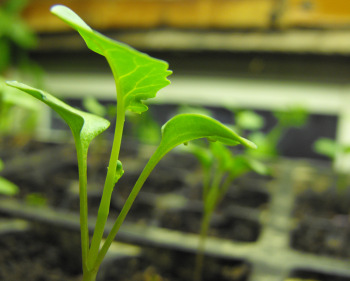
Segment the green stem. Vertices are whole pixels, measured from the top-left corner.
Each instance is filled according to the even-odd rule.
[[[83,274],[83,280],[81,281],[94,281],[96,280],[97,272],[98,271],[89,271]]]
[[[201,223],[201,227],[199,239],[199,243],[198,245],[196,257],[194,275],[194,281],[200,281],[202,278],[202,273],[204,257],[205,244],[210,224],[212,213],[209,212],[205,212]]]
[[[80,140],[76,140],[76,146],[78,163],[79,175],[79,187],[80,209],[80,219],[81,239],[82,259],[83,273],[84,275],[88,272],[87,263],[89,244],[88,221],[88,214],[87,191],[87,149],[81,144]]]
[[[132,190],[124,205],[113,226],[100,251],[98,254],[96,261],[94,265],[94,269],[98,269],[104,258],[108,250],[119,230],[134,201],[136,198],[144,183],[154,168],[160,160],[165,154],[162,150],[158,148],[149,160],[139,177]]]
[[[226,194],[232,182],[237,176],[233,175],[228,175],[223,183],[218,196],[217,200],[217,204],[222,201],[222,200]]]
[[[115,132],[114,137],[111,154],[108,167],[106,179],[100,204],[99,208],[95,227],[90,249],[88,256],[88,268],[91,269],[95,263],[99,250],[102,239],[104,232],[106,222],[108,218],[112,193],[115,185],[115,177],[117,165],[117,161],[119,157],[119,155],[122,137],[125,119],[125,115],[124,104],[121,102],[117,102],[117,115]]]
[[[209,192],[210,184],[211,173],[211,169],[203,167],[202,170],[204,175],[203,180],[203,192],[202,197],[203,203]]]
[[[224,175],[224,173],[220,171],[216,171],[214,174],[214,178],[211,185],[210,184],[210,189],[207,195],[204,199],[204,207],[205,213],[208,212],[212,212],[215,210],[219,196],[220,190],[220,184],[222,179]]]
[[[204,199],[204,210],[202,219],[201,223],[201,227],[198,247],[196,257],[194,275],[194,281],[200,281],[202,278],[202,272],[204,256],[205,244],[209,229],[210,225],[210,221],[213,213],[217,205],[218,200],[220,191],[220,184],[223,177],[224,173],[218,171],[214,172],[214,178],[211,185],[210,184],[210,189],[207,195]]]

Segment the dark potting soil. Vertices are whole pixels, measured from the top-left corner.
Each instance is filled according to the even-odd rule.
[[[45,231],[38,230],[33,230],[14,233],[10,233],[1,235],[0,244],[0,280],[5,281],[23,280],[30,281],[76,281],[80,280],[81,265],[79,256],[80,254],[79,237],[70,233],[65,233],[60,230],[62,236],[52,235]]]
[[[5,281],[23,280],[30,281],[81,281],[80,235],[76,232],[36,224],[32,229],[4,234],[0,238],[0,280]],[[139,257],[120,257],[102,266],[98,276],[98,281],[148,281],[152,280],[159,281],[180,281],[193,279],[195,258],[194,254],[155,248],[146,248]],[[226,281],[246,281],[250,271],[250,265],[242,261],[229,260],[206,257],[204,261],[203,272],[203,281],[211,281],[215,280]]]
[[[298,181],[298,177],[295,184],[296,197],[293,215],[297,223],[291,234],[291,247],[298,250],[319,255],[323,255],[340,258],[350,258],[350,227],[349,223],[350,203],[350,192],[349,188],[339,190],[336,186],[336,177],[331,173],[331,169],[320,166],[314,165],[312,169],[308,169],[309,173],[304,173],[302,180]]]
[[[303,280],[308,281],[306,280],[329,281],[350,281],[350,278],[339,275],[333,275],[324,273],[316,272],[305,270],[295,270],[291,275],[290,277],[301,281]]]
[[[186,208],[174,208],[162,203],[162,196],[173,195],[178,195],[189,201],[185,205],[196,205],[200,202],[202,189],[198,182],[192,182],[194,177],[198,179],[198,166],[191,161],[192,165],[186,165],[187,158],[176,154],[165,157],[152,173],[144,185],[130,212],[127,217],[127,221],[164,227],[176,230],[194,233],[199,233],[202,207],[188,213]],[[258,222],[258,213],[267,207],[269,198],[266,189],[265,178],[256,178],[251,183],[247,176],[231,187],[227,195],[219,206],[218,213],[214,216],[211,230],[209,235],[241,241],[254,241],[258,238],[260,231],[260,226]],[[65,161],[61,162],[57,160],[57,168],[47,172],[41,167],[32,168],[28,171],[8,178],[21,187],[18,197],[25,200],[33,194],[45,197],[48,205],[58,209],[70,210],[79,213],[79,202],[78,169],[77,164],[73,161],[75,152],[73,148],[70,154],[69,151],[56,157],[64,156]],[[97,213],[107,168],[100,163],[105,163],[106,158],[103,153],[101,157],[93,158],[88,167],[88,191],[89,215],[96,215]],[[125,172],[113,194],[110,215],[116,218],[139,175],[135,172]],[[227,211],[233,206],[241,206],[257,211],[252,216],[246,217],[247,210],[240,210],[233,214]],[[159,210],[159,203],[166,205]]]
[[[170,251],[161,249],[147,248],[140,257],[130,258],[118,259],[101,273],[101,281],[147,281],[151,280],[160,281],[176,281],[193,280],[195,259],[193,254],[175,251]],[[204,261],[203,268],[203,281],[212,281],[216,280],[225,281],[246,281],[250,272],[250,265],[242,261],[228,260],[207,257]]]
[[[260,224],[256,221],[249,220],[230,216],[226,216],[214,215],[212,219],[208,235],[243,242],[252,242],[257,240],[259,236],[261,228]],[[167,211],[160,215],[160,226],[166,228],[191,233],[199,233],[202,214],[200,212],[196,212],[185,210],[173,210],[171,211]]]

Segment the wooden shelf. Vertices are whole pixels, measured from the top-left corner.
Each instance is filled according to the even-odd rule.
[[[87,23],[95,29],[137,48],[155,50],[199,50],[285,52],[299,53],[350,54],[350,2],[342,0],[204,0],[118,0],[114,1],[106,0],[63,0],[59,2],[68,6],[78,13]],[[32,0],[29,4],[23,15],[31,27],[40,34],[56,34],[56,36],[43,36],[41,40],[40,49],[82,49],[86,47],[79,37],[74,36],[71,28],[49,12],[50,8],[57,1],[49,0]]]
[[[309,27],[310,28],[337,29],[350,28],[350,1],[342,0],[286,0],[279,19],[278,20],[278,25],[282,28]]]
[[[63,0],[60,3],[68,6],[81,16],[87,23],[97,29],[144,28],[169,27],[182,28],[240,28],[245,29],[255,28],[264,29],[269,28],[271,21],[271,14],[274,8],[275,0],[247,0],[243,1],[221,0],[119,0],[115,1],[105,0],[77,0],[73,1]],[[50,14],[49,10],[51,6],[58,2],[49,0],[32,0],[24,12],[24,17],[32,28],[39,32],[56,32],[67,30],[67,26]]]

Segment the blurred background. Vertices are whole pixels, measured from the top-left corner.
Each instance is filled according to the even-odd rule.
[[[228,114],[227,108],[254,110],[265,117],[265,130],[274,125],[275,119],[271,112],[297,106],[305,108],[309,115],[308,121],[300,128],[288,130],[279,143],[281,154],[291,157],[322,157],[311,148],[314,141],[321,137],[333,138],[345,144],[350,138],[346,133],[350,123],[346,122],[347,117],[348,89],[350,42],[350,2],[339,0],[114,0],[81,0],[61,1],[35,0],[29,1],[14,0],[3,2],[3,14],[8,9],[21,19],[33,36],[15,41],[20,49],[26,49],[26,60],[34,63],[41,73],[38,77],[44,88],[61,97],[78,101],[87,96],[93,96],[101,101],[114,101],[115,95],[114,82],[107,64],[103,58],[89,51],[78,34],[50,13],[50,7],[57,3],[66,5],[75,11],[91,26],[102,33],[132,46],[151,55],[168,61],[174,73],[171,77],[172,84],[160,93],[156,102],[161,103],[166,110],[175,105],[207,106],[221,109],[220,117],[223,122]],[[18,64],[23,55],[13,51],[9,56],[11,61]],[[47,119],[40,131],[45,134],[43,128],[51,124]],[[345,159],[341,159],[341,166],[347,165]],[[15,26],[10,34],[19,29]]]
[[[17,80],[48,91],[72,105],[106,116],[112,116],[116,97],[113,76],[105,59],[89,50],[78,33],[49,12],[53,4],[63,4],[72,9],[95,30],[153,56],[168,61],[173,74],[169,78],[172,84],[159,92],[156,99],[146,102],[152,105],[141,121],[135,121],[132,115],[128,120],[137,130],[125,128],[125,133],[142,141],[151,142],[159,140],[159,127],[178,111],[205,111],[221,121],[233,125],[242,134],[257,143],[262,159],[279,156],[283,159],[311,159],[311,163],[292,169],[276,165],[276,171],[286,173],[289,180],[275,181],[273,176],[265,178],[263,195],[255,181],[262,178],[253,178],[253,188],[247,190],[262,212],[247,220],[260,221],[268,227],[261,239],[261,254],[252,253],[262,266],[257,269],[263,271],[267,268],[266,249],[274,249],[270,265],[276,272],[288,264],[299,260],[301,269],[305,265],[299,257],[293,259],[294,250],[282,259],[280,248],[286,247],[289,231],[293,229],[292,239],[304,241],[300,247],[290,242],[294,249],[307,248],[302,251],[339,257],[348,260],[350,256],[349,198],[350,138],[350,2],[345,0],[69,0],[54,1],[50,0],[0,0],[0,133],[1,157],[6,159],[8,151],[1,139],[20,132],[17,142],[26,142],[34,136],[40,140],[55,142],[70,135],[67,128],[49,108],[25,96],[12,95],[3,85],[2,80]],[[315,173],[315,160],[326,160],[327,165]],[[28,171],[28,166],[21,165],[30,180],[39,171]],[[239,209],[239,218],[247,219],[250,213],[245,209]],[[11,161],[5,172],[18,176]],[[324,220],[320,206],[331,209]],[[338,270],[329,261],[325,260],[330,272]],[[343,263],[341,269],[349,276],[348,263]],[[314,268],[322,271],[323,264],[315,261]],[[238,205],[245,201],[234,193]],[[238,228],[238,233],[247,238],[245,232]],[[337,176],[327,177],[331,169]],[[326,246],[313,245],[322,240]],[[70,187],[69,192],[77,194],[77,190]],[[52,156],[49,152],[46,158],[52,162]],[[270,203],[270,214],[265,210]],[[277,240],[281,232],[284,238]],[[58,196],[53,194],[55,204]]]

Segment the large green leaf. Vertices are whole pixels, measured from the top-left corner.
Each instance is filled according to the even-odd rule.
[[[162,128],[162,139],[158,150],[162,150],[166,153],[177,145],[201,138],[206,138],[211,141],[218,141],[228,145],[236,145],[241,144],[249,148],[255,149],[256,145],[250,141],[240,136],[230,129],[215,119],[199,114],[179,114],[168,121]]]
[[[60,5],[56,5],[51,8],[51,12],[68,24],[73,28],[78,31],[85,41],[88,47],[93,51],[101,55],[105,56],[112,70],[116,82],[117,90],[117,96],[118,102],[124,102],[124,108],[134,112],[139,113],[146,111],[148,108],[142,101],[155,97],[158,91],[171,83],[167,78],[172,72],[168,68],[168,63],[164,61],[157,59],[151,57],[134,49],[129,46],[109,38],[90,28],[80,17],[67,7]]]
[[[104,118],[81,111],[70,106],[46,92],[15,81],[8,81],[6,85],[16,88],[25,92],[48,105],[49,106],[58,113],[71,129],[74,136],[76,140],[80,140],[86,149],[90,142],[98,135],[108,128],[110,123]]]

